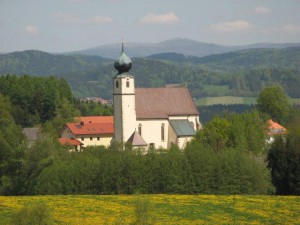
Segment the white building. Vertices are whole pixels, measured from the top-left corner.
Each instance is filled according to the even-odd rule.
[[[114,121],[114,140],[120,142],[125,143],[129,142],[134,146],[152,146],[156,148],[169,148],[172,144],[176,144],[182,149],[187,142],[191,140],[197,130],[202,128],[199,118],[199,114],[195,106],[191,96],[186,86],[158,88],[135,88],[135,77],[128,73],[132,65],[130,58],[126,55],[122,45],[122,51],[120,56],[115,63],[115,68],[119,71],[113,80],[114,84],[113,91]]]

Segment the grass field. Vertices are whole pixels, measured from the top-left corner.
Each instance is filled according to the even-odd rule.
[[[139,199],[147,199],[150,203],[150,208],[149,213],[154,224],[184,224],[188,225],[193,224],[300,224],[300,197],[266,196],[233,196],[211,195],[113,195],[109,196],[93,195],[78,195],[74,196],[35,196],[13,197],[6,197],[0,196],[0,224],[4,225],[11,224],[11,220],[16,212],[26,204],[38,201],[44,201],[50,209],[54,218],[56,224],[121,224],[120,221],[125,222],[122,224],[129,224],[133,222],[135,213],[134,208],[135,202]]]
[[[206,105],[222,104],[226,105],[235,104],[256,104],[256,98],[254,97],[246,97],[228,96],[220,96],[218,97],[206,97],[199,99],[196,100],[195,103],[197,106]],[[295,103],[296,104],[300,104],[300,99],[298,98],[291,98],[290,100],[291,104]]]

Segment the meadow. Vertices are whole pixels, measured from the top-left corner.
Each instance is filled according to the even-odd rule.
[[[0,196],[0,225],[12,224],[12,219],[17,211],[21,209],[24,205],[40,201],[45,202],[49,208],[56,224],[83,224],[87,225],[92,224],[130,224],[134,221],[135,211],[135,202],[145,200],[150,203],[149,212],[152,224],[184,224],[188,225],[193,224],[300,224],[300,197],[292,196],[275,196],[255,195],[251,196],[241,195],[163,195],[77,195],[35,196],[21,196],[17,197],[11,196]]]
[[[195,100],[195,104],[198,106],[206,105],[225,104],[223,105],[240,104],[248,104],[248,105],[252,104],[256,104],[256,98],[254,97],[246,97],[228,96],[219,96],[217,97],[206,97]],[[290,103],[293,104],[300,104],[300,98],[290,98]]]

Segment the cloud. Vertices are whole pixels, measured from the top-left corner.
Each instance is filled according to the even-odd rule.
[[[88,18],[82,18],[79,16],[75,14],[71,14],[67,13],[58,12],[53,15],[53,17],[60,23],[65,23],[84,24],[106,24],[114,22],[112,21],[114,20],[110,17],[106,16],[95,16]]]
[[[271,13],[271,10],[264,6],[259,6],[254,9],[239,11],[238,14],[239,16],[250,15],[258,15],[263,16]]]
[[[271,28],[262,30],[262,33],[266,34],[277,33],[295,34],[300,34],[300,25],[290,24],[288,24],[281,27],[273,28]]]
[[[112,21],[114,20],[110,17],[106,16],[95,16],[91,18],[86,20],[86,23],[95,24],[106,24],[114,22]]]
[[[143,17],[140,21],[141,24],[174,24],[179,22],[179,18],[172,12],[164,14],[151,14],[151,13]]]
[[[38,33],[38,28],[35,26],[29,25],[25,27],[25,31],[30,34],[33,35],[37,35]]]
[[[255,12],[256,15],[266,15],[272,12],[271,11],[271,10],[263,6],[258,6],[260,7],[256,7],[254,12]]]
[[[213,31],[230,32],[236,32],[247,31],[251,30],[255,28],[255,26],[250,23],[246,21],[240,20],[235,20],[237,21],[227,22],[221,22],[217,24],[214,24],[210,25],[210,27]]]

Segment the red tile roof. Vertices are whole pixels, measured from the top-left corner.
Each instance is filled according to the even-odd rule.
[[[62,137],[64,138],[59,138],[59,142],[63,145],[79,146],[84,144],[79,141],[80,140],[69,139],[71,138],[66,138]]]
[[[285,128],[279,124],[275,122],[271,119],[267,121],[268,125],[269,125],[268,130],[269,130],[268,135],[281,134],[285,134],[286,132],[286,128]]]
[[[83,123],[85,124],[79,123],[67,123],[66,125],[74,135],[88,135],[107,134],[113,134],[114,132],[114,127],[113,123]]]
[[[85,123],[113,123],[113,116],[87,116],[85,117],[77,117],[76,116],[75,121],[81,122],[81,121]]]
[[[170,116],[191,115],[199,115],[199,113],[187,88],[188,87],[169,87],[165,88],[136,88],[135,91],[136,109],[136,113],[137,119],[144,119],[167,118]]]

